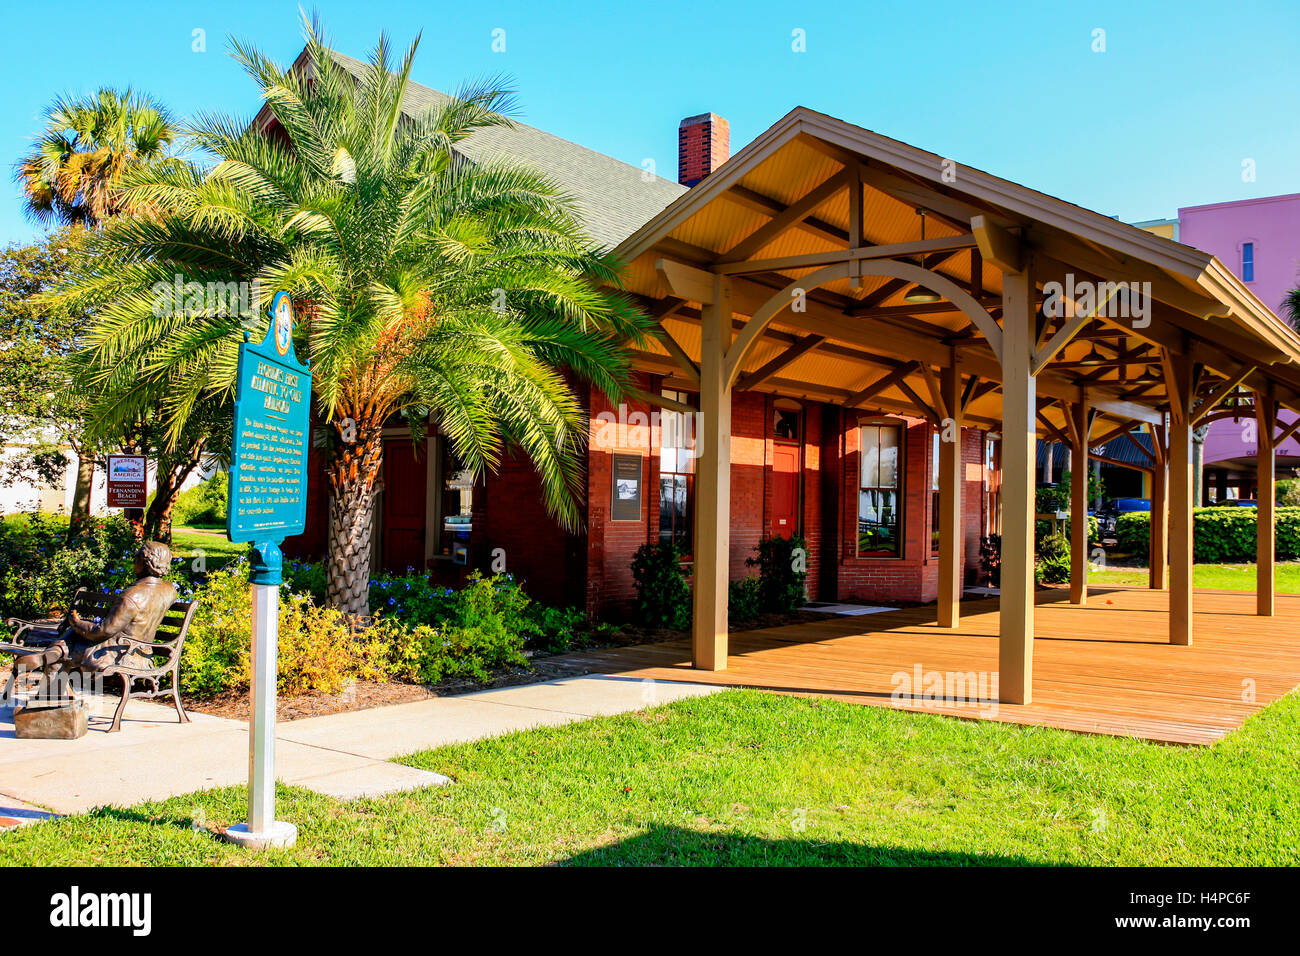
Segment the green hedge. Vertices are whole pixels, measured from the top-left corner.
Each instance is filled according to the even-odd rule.
[[[1256,559],[1256,509],[1248,507],[1214,507],[1194,509],[1194,561],[1201,563],[1249,563]],[[1117,523],[1117,550],[1145,558],[1149,556],[1150,513],[1134,512],[1121,515]],[[1280,560],[1300,559],[1300,507],[1285,507],[1276,510],[1276,558]]]

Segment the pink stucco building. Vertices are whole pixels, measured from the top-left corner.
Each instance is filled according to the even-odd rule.
[[[1274,312],[1286,319],[1282,304],[1286,293],[1300,284],[1300,193],[1179,208],[1177,240],[1214,255],[1245,281],[1257,297]],[[1213,423],[1205,441],[1205,504],[1226,497],[1254,498],[1255,441],[1252,423],[1227,420]],[[1278,477],[1289,477],[1300,464],[1300,441],[1290,438],[1278,448]],[[1283,413],[1283,421],[1294,421],[1294,414]]]
[[[1281,314],[1284,293],[1300,284],[1297,274],[1300,269],[1300,193],[1179,208],[1179,241],[1215,255],[1245,281],[1257,297],[1275,313]]]

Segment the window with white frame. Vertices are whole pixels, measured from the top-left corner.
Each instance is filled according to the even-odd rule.
[[[873,423],[860,425],[861,449],[860,453],[857,552],[859,556],[901,556],[902,460],[903,429],[901,424]]]

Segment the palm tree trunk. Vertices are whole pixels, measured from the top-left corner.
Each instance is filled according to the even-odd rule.
[[[353,616],[366,616],[369,612],[369,591],[374,503],[382,457],[381,423],[358,424],[355,441],[350,444],[340,443],[327,473],[330,488],[327,571],[327,605]]]
[[[1200,507],[1204,505],[1204,445],[1209,429],[1208,424],[1193,429],[1192,439],[1193,477],[1193,507]]]
[[[69,538],[75,536],[90,516],[91,500],[95,468],[94,458],[83,450],[78,456],[77,472],[70,512]]]
[[[156,491],[143,520],[145,540],[154,540],[170,545],[172,537],[172,515],[183,484],[200,461],[203,444],[199,443],[191,448],[178,452],[178,457],[167,456],[160,459],[155,472]]]

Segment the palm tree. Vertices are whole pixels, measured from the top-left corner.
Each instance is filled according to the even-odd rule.
[[[309,28],[310,81],[236,42],[233,54],[258,85],[284,135],[266,136],[233,119],[206,115],[190,132],[219,161],[208,170],[189,164],[150,169],[131,179],[124,194],[158,209],[156,216],[114,220],[96,238],[95,254],[64,296],[102,301],[101,318],[89,336],[84,383],[104,396],[102,416],[131,415],[150,392],[163,397],[166,421],[176,436],[201,399],[232,394],[237,346],[245,329],[260,337],[268,324],[265,309],[275,289],[289,289],[304,306],[294,335],[300,355],[310,357],[316,413],[326,438],[329,503],[328,601],[351,614],[367,614],[372,510],[383,458],[382,429],[389,420],[436,421],[467,468],[480,475],[516,448],[531,458],[539,474],[547,507],[566,528],[576,527],[588,422],[566,375],[590,382],[617,400],[627,386],[628,368],[622,341],[644,342],[649,321],[615,291],[621,267],[587,240],[569,199],[545,177],[507,162],[470,163],[455,145],[480,128],[504,125],[508,94],[493,83],[468,87],[425,115],[407,118],[401,108],[419,38],[393,70],[383,36],[359,77],[344,71]],[[255,315],[158,315],[151,289],[178,272],[190,281],[256,281],[260,291]]]
[[[1285,292],[1282,304],[1282,311],[1284,316],[1295,329],[1300,330],[1300,288],[1295,288]]]
[[[179,130],[167,111],[143,94],[103,88],[89,98],[58,97],[45,111],[46,125],[30,151],[15,164],[14,176],[24,197],[24,210],[29,219],[43,224],[94,227],[117,214],[143,211],[127,203],[120,190],[121,180],[131,169],[164,159]],[[75,535],[90,511],[90,500],[96,464],[93,455],[80,451],[68,536]]]
[[[15,165],[15,178],[23,193],[27,217],[41,223],[94,226],[119,213],[131,211],[119,188],[124,175],[135,167],[164,157],[179,131],[167,111],[144,94],[103,88],[84,98],[59,97],[45,110],[46,126],[29,152]]]

